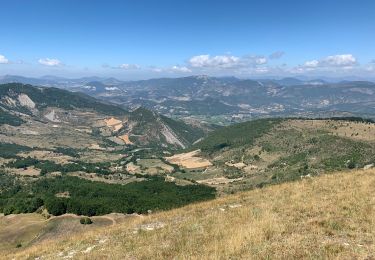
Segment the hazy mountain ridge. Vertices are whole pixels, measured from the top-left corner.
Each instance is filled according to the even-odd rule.
[[[235,119],[271,116],[311,116],[315,114],[346,113],[353,115],[366,115],[374,118],[375,112],[375,83],[368,81],[348,81],[332,82],[320,79],[304,80],[295,78],[273,79],[246,80],[233,77],[219,78],[202,75],[179,78],[164,78],[135,81],[122,81],[111,78],[103,79],[94,77],[71,80],[51,77],[36,79],[13,76],[5,76],[0,82],[23,82],[65,88],[74,91],[80,91],[95,97],[132,108],[143,106],[168,116],[186,117],[193,116],[210,116],[219,115]]]

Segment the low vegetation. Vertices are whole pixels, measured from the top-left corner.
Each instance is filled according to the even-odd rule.
[[[0,125],[6,124],[14,126],[19,126],[23,123],[25,122],[20,118],[9,113],[4,111],[0,108]]]
[[[373,195],[375,191],[375,170],[358,170],[311,178],[306,178],[297,182],[282,184],[228,196],[211,201],[191,205],[181,208],[132,219],[121,224],[71,236],[48,241],[25,248],[15,249],[3,255],[10,259],[34,258],[53,259],[70,255],[75,259],[168,259],[172,258],[185,259],[371,259],[375,250],[374,242],[375,232],[374,224],[375,210]]]
[[[83,217],[80,219],[80,223],[84,225],[89,225],[93,223],[91,219],[92,218],[87,217]]]
[[[205,183],[202,179],[206,178],[211,183],[224,183],[215,186],[225,192],[231,192],[250,189],[267,185],[297,180],[306,176],[316,176],[325,172],[331,172],[348,169],[361,168],[375,163],[375,124],[368,120],[357,118],[335,118],[331,119],[260,119],[226,127],[215,131],[202,141],[196,144],[193,148],[199,148],[203,151],[199,154],[209,160],[214,165],[196,174],[186,173],[181,176]],[[220,179],[224,177],[227,181]]]
[[[17,154],[21,152],[30,151],[32,150],[32,148],[15,144],[7,143],[1,143],[0,141],[0,157],[8,159],[12,158],[16,158],[18,157]]]

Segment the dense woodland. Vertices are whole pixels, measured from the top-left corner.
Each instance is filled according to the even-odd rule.
[[[35,166],[37,168],[41,170],[41,174],[44,175],[48,173],[54,172],[58,172],[65,173],[72,172],[81,171],[89,173],[95,173],[103,175],[107,175],[110,174],[110,169],[109,171],[110,164],[109,162],[93,163],[89,163],[78,161],[62,165],[63,164],[58,164],[52,161],[46,160],[40,160],[29,157],[24,158],[19,158],[13,161],[6,164],[7,167],[16,168],[20,169],[21,168],[26,168],[31,166]]]
[[[20,118],[4,111],[0,108],[0,125],[6,124],[14,126],[18,126],[25,122]]]
[[[146,181],[136,182],[125,185],[109,184],[81,179],[77,177],[65,176],[53,178],[43,178],[25,185],[13,177],[0,172],[0,183],[6,183],[3,188],[1,185],[0,211],[6,214],[33,212],[43,205],[52,215],[60,215],[66,213],[72,213],[90,216],[107,214],[112,212],[127,213],[147,213],[148,210],[164,210],[182,206],[197,201],[212,199],[215,197],[215,189],[213,188],[201,185],[193,185],[179,186],[174,183],[164,181],[163,177],[148,177]],[[66,193],[70,195],[64,198],[56,196],[60,193]]]
[[[195,149],[200,148],[204,153],[209,154],[218,151],[223,148],[228,147],[232,148],[241,146],[245,145],[250,145],[259,137],[271,130],[272,126],[273,126],[282,121],[282,119],[261,119],[233,125],[221,128],[208,135],[207,137],[192,147]]]

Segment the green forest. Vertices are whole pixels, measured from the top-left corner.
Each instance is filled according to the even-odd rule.
[[[221,128],[208,135],[206,138],[194,145],[192,149],[201,149],[204,153],[208,154],[216,152],[226,147],[234,148],[245,145],[252,145],[256,138],[260,137],[272,129],[272,127],[282,121],[282,119],[259,119],[257,120],[251,121],[237,124]]]
[[[45,206],[50,214],[59,215],[66,213],[72,213],[89,216],[101,215],[113,212],[124,213],[145,213],[149,210],[165,210],[186,205],[193,202],[206,200],[215,198],[215,189],[204,185],[193,185],[179,186],[174,183],[164,181],[164,177],[150,176],[145,181],[135,182],[125,185],[113,184],[109,184],[81,179],[77,177],[68,176],[64,176],[53,178],[46,177],[30,183],[26,185],[21,183],[16,178],[0,172],[0,183],[6,183],[1,187],[0,206],[0,211],[5,214],[35,212],[41,206]],[[55,196],[60,193],[66,193],[70,195],[64,198]]]

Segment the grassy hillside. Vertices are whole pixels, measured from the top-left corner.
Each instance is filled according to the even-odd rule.
[[[357,170],[312,178],[307,178],[297,182],[273,186],[228,196],[212,201],[190,205],[182,208],[131,219],[125,223],[59,239],[52,238],[40,244],[8,251],[3,256],[17,259],[43,257],[43,259],[53,259],[68,256],[78,259],[101,259],[105,258],[120,259],[169,259],[173,258],[184,259],[371,259],[375,250],[373,240],[375,236],[374,220],[375,216],[375,201],[373,195],[375,191],[375,170]]]
[[[316,176],[324,172],[329,172],[346,169],[361,168],[375,163],[375,124],[370,121],[362,120],[358,118],[335,118],[318,120],[298,119],[260,119],[225,127],[211,133],[204,139],[194,145],[191,149],[201,149],[201,156],[210,161],[214,165],[202,170],[188,170],[183,173],[174,175],[178,177],[192,179],[205,184],[213,185],[224,192],[231,192],[241,190],[246,190],[267,185],[296,180],[308,176]]]

